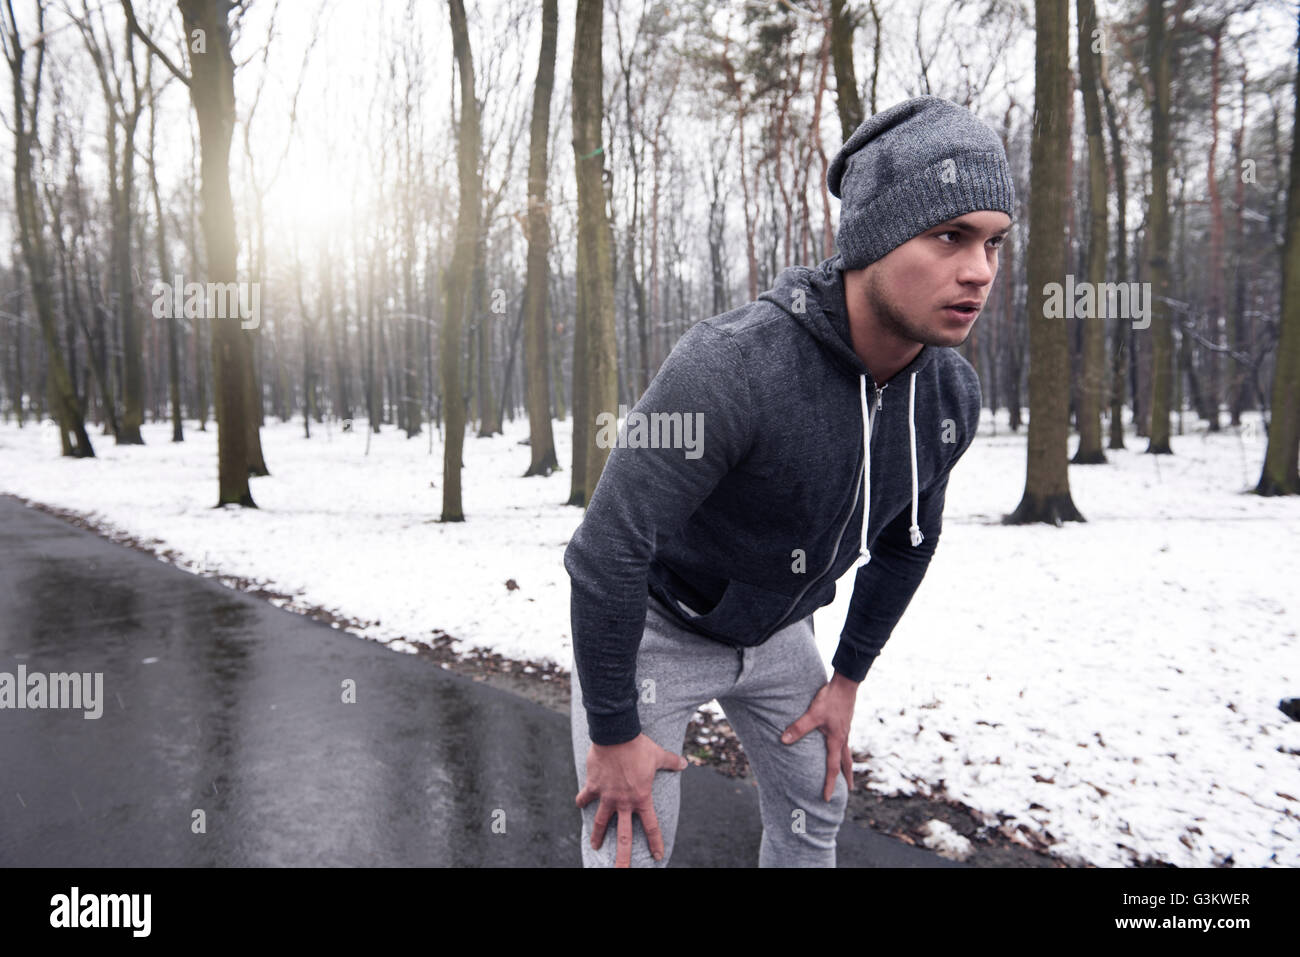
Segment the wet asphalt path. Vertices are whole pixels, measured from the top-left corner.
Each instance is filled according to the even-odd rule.
[[[445,671],[424,657],[399,654],[115,544],[0,494],[0,673],[102,672],[102,716],[87,720],[82,710],[0,708],[0,866],[580,866],[577,788],[567,717],[532,702]],[[755,867],[761,831],[756,790],[706,767],[683,771],[681,825],[671,866]],[[961,866],[846,820],[839,837],[839,866]],[[355,704],[342,701],[348,680],[355,683]]]

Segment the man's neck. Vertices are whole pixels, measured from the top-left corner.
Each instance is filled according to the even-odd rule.
[[[878,317],[872,314],[861,296],[846,296],[847,310],[853,349],[866,367],[876,385],[884,385],[911,362],[923,350],[923,345],[913,340],[901,337],[884,328]]]

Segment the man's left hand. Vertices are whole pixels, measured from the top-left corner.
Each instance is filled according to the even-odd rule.
[[[814,729],[821,730],[825,738],[827,750],[827,773],[823,796],[824,800],[830,802],[837,774],[843,770],[849,789],[853,790],[852,759],[848,738],[857,696],[858,684],[835,672],[831,680],[819,690],[806,712],[785,730],[780,741],[786,744],[793,744]]]

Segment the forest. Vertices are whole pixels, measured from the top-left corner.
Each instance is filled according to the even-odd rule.
[[[673,344],[692,323],[754,299],[784,266],[833,256],[836,209],[823,180],[828,158],[862,120],[905,95],[938,94],[970,108],[1001,131],[1023,206],[983,318],[960,351],[979,373],[987,409],[1030,431],[1024,498],[1010,519],[1057,522],[1081,516],[1069,497],[1067,464],[1105,464],[1107,451],[1139,440],[1150,454],[1173,454],[1187,430],[1243,429],[1242,412],[1259,412],[1269,444],[1258,493],[1299,493],[1300,341],[1291,197],[1295,75],[1292,16],[1277,2],[934,2],[580,2],[561,19],[557,3],[430,4],[202,0],[6,1],[3,36],[12,96],[5,101],[13,189],[4,191],[12,242],[0,272],[0,412],[8,423],[57,422],[63,456],[93,457],[97,444],[141,445],[144,422],[171,422],[170,441],[219,428],[219,504],[255,505],[249,478],[272,474],[260,440],[267,419],[349,429],[437,430],[443,452],[441,520],[460,521],[464,436],[500,434],[503,422],[528,417],[529,476],[570,471],[570,504],[583,505],[604,464],[596,418],[636,402]],[[557,461],[553,432],[563,422],[574,431],[572,462]],[[1126,319],[1128,290],[1148,293],[1146,321]]]

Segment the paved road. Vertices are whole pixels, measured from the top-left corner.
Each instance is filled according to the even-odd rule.
[[[567,718],[527,700],[447,672],[422,657],[401,655],[115,544],[0,494],[0,673],[102,672],[102,716],[93,720],[76,709],[0,709],[0,866],[580,866],[576,779]],[[707,768],[683,771],[681,825],[671,866],[755,866],[761,831],[755,788]],[[950,861],[846,821],[839,839],[839,866],[957,866]],[[342,701],[346,681],[355,682],[355,704]]]

